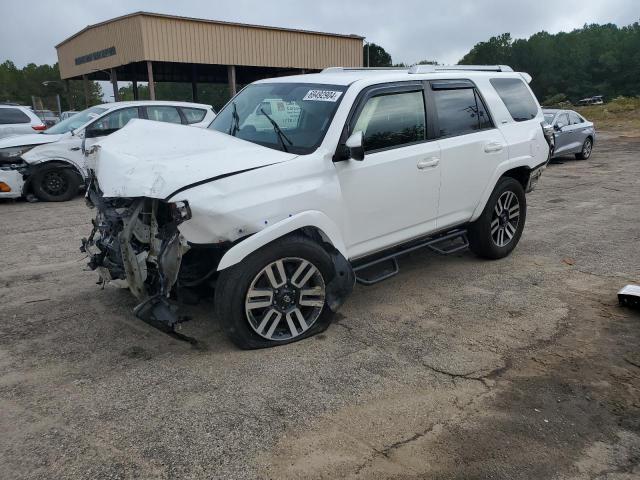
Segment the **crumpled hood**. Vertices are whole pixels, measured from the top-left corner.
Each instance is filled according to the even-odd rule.
[[[190,185],[220,176],[290,160],[298,155],[272,149],[248,142],[217,131],[145,120],[132,120],[122,129],[97,143],[98,148],[88,158],[88,168],[94,170],[99,187],[105,197],[145,197],[166,199],[174,192]]]
[[[66,134],[16,134],[18,135],[13,135],[0,139],[0,148],[4,148],[31,145],[38,145],[56,142]]]

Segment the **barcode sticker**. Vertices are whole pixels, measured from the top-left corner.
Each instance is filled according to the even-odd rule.
[[[303,100],[317,101],[336,102],[339,98],[343,92],[338,91],[324,90],[309,90],[303,98]]]

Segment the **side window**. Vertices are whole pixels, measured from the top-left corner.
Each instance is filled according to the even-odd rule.
[[[504,103],[512,118],[517,122],[529,120],[535,118],[538,112],[538,106],[535,100],[523,82],[523,81],[517,78],[492,78],[490,82]]]
[[[472,88],[464,88],[462,89],[452,89],[434,90],[433,95],[436,107],[439,131],[438,136],[443,137],[461,135],[488,128],[492,128],[492,124],[485,107],[477,92]]]
[[[194,108],[180,107],[186,119],[188,124],[191,124],[201,122],[205,117],[207,112],[203,109]]]
[[[371,151],[413,143],[425,139],[425,118],[424,99],[422,91],[395,93],[376,96],[367,100],[352,130],[353,132],[362,131],[365,151]]]
[[[103,131],[105,135],[107,135],[114,132],[125,126],[132,118],[139,118],[138,107],[129,107],[112,112],[101,118],[91,125],[91,130]]]
[[[583,123],[584,121],[581,117],[574,112],[569,112],[569,117],[571,125]]]
[[[568,114],[564,113],[563,113],[558,116],[558,117],[556,121],[556,126],[561,127],[563,127],[569,125],[569,119]]]
[[[147,106],[146,108],[148,119],[151,120],[164,122],[181,124],[182,122],[180,115],[176,107],[170,106]]]
[[[15,124],[30,123],[30,118],[23,112],[17,108],[0,108],[0,124]]]

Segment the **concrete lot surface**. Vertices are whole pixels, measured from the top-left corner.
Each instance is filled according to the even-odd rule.
[[[132,317],[133,297],[125,290],[99,287],[78,250],[80,238],[89,234],[91,213],[80,198],[63,204],[0,202],[0,479],[249,478],[626,479],[640,479],[640,312],[618,307],[615,292],[625,284],[640,280],[640,139],[610,136],[597,143],[590,161],[563,160],[550,165],[529,200],[527,224],[520,244],[510,258],[489,263],[466,253],[444,258],[421,251],[401,260],[401,275],[373,287],[358,287],[328,332],[295,345],[260,351],[239,351],[222,335],[207,303],[184,309],[195,318],[182,326],[183,332],[201,339],[205,347],[198,349],[160,333]]]

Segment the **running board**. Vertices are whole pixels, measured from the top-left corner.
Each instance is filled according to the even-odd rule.
[[[392,252],[381,257],[353,267],[357,282],[367,286],[375,284],[392,277],[399,273],[398,257],[423,248],[427,248],[441,255],[447,255],[455,253],[465,249],[469,246],[467,235],[467,231],[463,229],[457,229],[440,236],[424,238],[398,247]],[[389,263],[391,267],[381,271],[372,277],[368,277],[362,276],[359,272],[385,263]]]

